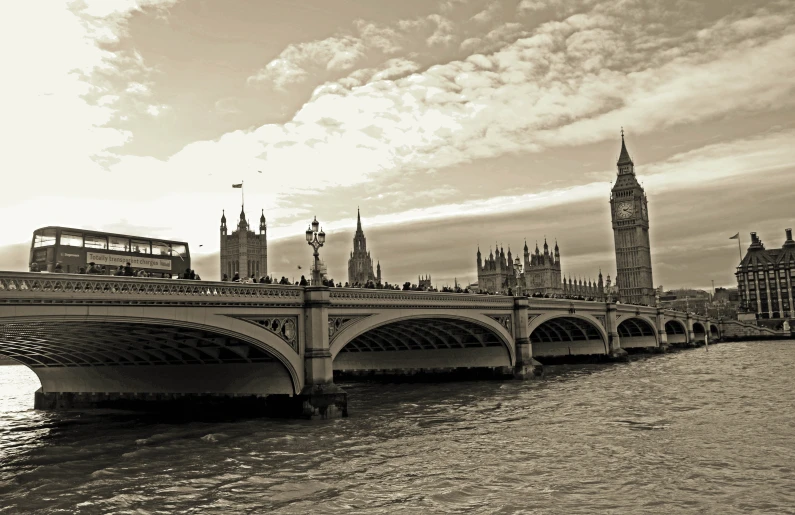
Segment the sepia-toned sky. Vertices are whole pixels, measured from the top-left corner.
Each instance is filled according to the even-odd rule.
[[[654,282],[667,288],[733,285],[738,243],[727,238],[740,231],[744,250],[754,230],[768,247],[779,247],[795,221],[795,0],[406,0],[399,2],[379,0],[94,0],[10,3],[0,23],[3,61],[2,112],[0,269],[25,269],[33,230],[44,225],[62,225],[184,240],[191,244],[196,270],[207,279],[218,277],[219,219],[224,208],[232,226],[240,213],[240,191],[230,185],[245,181],[246,213],[255,226],[263,208],[269,224],[269,273],[291,277],[310,264],[311,250],[302,238],[307,224],[316,214],[329,236],[321,253],[333,278],[344,283],[358,205],[372,255],[381,262],[386,281],[401,282],[431,273],[437,285],[474,281],[477,244],[486,255],[496,242],[518,254],[525,243],[559,242],[564,275],[595,277],[599,269],[614,276],[615,260],[608,201],[624,126],[629,150],[649,199]]]

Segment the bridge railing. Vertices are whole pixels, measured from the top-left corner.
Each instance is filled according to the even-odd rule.
[[[364,306],[379,305],[403,307],[450,307],[500,309],[513,309],[514,303],[513,297],[509,296],[466,293],[432,292],[354,288],[330,288],[330,294],[331,306]]]
[[[213,299],[235,301],[247,300],[261,302],[274,302],[301,305],[304,300],[303,287],[253,283],[220,282],[173,279],[125,277],[97,275],[12,272],[0,272],[0,302],[27,299],[44,301],[48,299],[99,300],[115,298],[127,298],[169,300],[202,300]]]

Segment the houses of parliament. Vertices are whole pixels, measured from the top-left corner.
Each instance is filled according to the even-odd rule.
[[[656,300],[652,274],[649,233],[649,220],[646,195],[635,174],[634,165],[626,146],[622,129],[620,154],[617,163],[617,178],[610,195],[611,217],[614,236],[617,273],[614,286],[610,282],[610,275],[605,283],[600,270],[597,281],[567,278],[562,275],[560,248],[557,243],[551,252],[545,238],[542,254],[537,244],[532,254],[525,242],[522,261],[518,256],[514,261],[509,247],[507,255],[501,247],[495,248],[484,261],[479,247],[476,255],[478,289],[492,293],[515,293],[527,295],[578,295],[603,300],[609,294],[616,295],[622,302],[643,305],[655,305]]]

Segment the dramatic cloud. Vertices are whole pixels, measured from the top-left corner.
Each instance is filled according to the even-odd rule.
[[[424,249],[400,257],[404,269],[432,268],[438,277],[447,277],[441,253],[427,263],[436,228],[448,227],[457,237],[438,244],[456,255],[472,252],[461,220],[490,220],[478,229],[485,242],[530,215],[538,238],[546,226],[564,240],[561,218],[578,227],[599,219],[601,239],[583,233],[580,248],[567,240],[572,272],[585,274],[589,251],[606,269],[610,267],[609,217],[604,204],[613,176],[619,126],[625,127],[655,214],[670,221],[677,218],[660,204],[723,184],[740,191],[792,169],[795,103],[795,5],[791,1],[703,2],[681,0],[675,8],[648,0],[563,2],[558,0],[443,2],[420,13],[406,5],[377,15],[330,2],[323,16],[288,5],[272,9],[241,2],[102,1],[37,6],[17,2],[1,23],[4,47],[24,50],[7,54],[7,93],[3,99],[5,151],[0,155],[5,190],[17,192],[0,207],[3,220],[25,220],[6,229],[0,245],[24,242],[36,226],[56,224],[101,228],[118,227],[187,239],[209,253],[217,250],[216,230],[221,208],[237,209],[239,192],[228,185],[245,180],[246,206],[265,206],[273,241],[300,233],[307,218],[319,213],[329,231],[344,234],[360,202],[367,208],[372,243],[388,236],[390,258],[402,247],[416,249],[405,227],[426,223]],[[673,234],[667,229],[658,232],[660,281],[678,285],[694,280],[696,267],[679,267],[667,249]],[[340,236],[328,264],[342,271],[349,244]],[[697,255],[698,239],[677,238],[687,255]],[[767,227],[771,216],[751,213],[746,223]],[[734,206],[712,204],[718,218],[727,219]],[[465,273],[465,262],[450,262],[450,272]],[[221,5],[244,18],[217,16]],[[779,210],[795,201],[776,195]]]

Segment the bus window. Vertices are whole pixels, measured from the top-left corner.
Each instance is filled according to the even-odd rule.
[[[172,255],[176,257],[181,257],[184,259],[186,256],[186,249],[185,245],[179,244],[172,244],[171,247],[172,251]]]
[[[61,245],[77,247],[83,247],[83,238],[82,234],[76,233],[71,233],[64,230],[61,234],[60,243]]]
[[[129,250],[129,239],[111,236],[109,238],[109,245],[108,249],[115,251],[121,251],[125,252]]]
[[[108,245],[107,238],[103,236],[86,235],[84,239],[84,246],[87,248],[103,249],[107,249]]]
[[[169,246],[162,242],[152,242],[152,251],[153,255],[157,255],[168,256],[169,254]]]
[[[135,253],[147,254],[151,254],[150,247],[150,242],[148,241],[135,240],[131,240],[131,251]]]
[[[56,238],[55,229],[44,229],[34,233],[34,247],[38,247],[49,246],[54,245]]]

